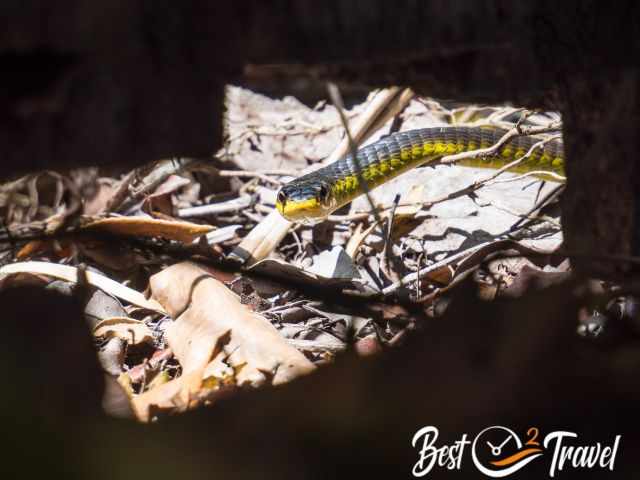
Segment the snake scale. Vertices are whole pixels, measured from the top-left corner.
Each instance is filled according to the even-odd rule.
[[[312,222],[319,221],[365,192],[361,181],[365,181],[370,190],[413,168],[437,161],[443,156],[490,147],[506,134],[507,130],[497,127],[466,127],[450,126],[418,129],[390,134],[377,141],[358,150],[356,162],[350,153],[331,164],[293,180],[282,187],[278,193],[276,207],[283,216],[291,221]],[[562,141],[555,139],[534,150],[530,156],[511,170],[520,173],[540,170],[564,175],[564,155]],[[526,154],[532,146],[541,141],[539,137],[517,136],[504,145],[492,156],[463,160],[460,165],[491,168],[500,168]]]

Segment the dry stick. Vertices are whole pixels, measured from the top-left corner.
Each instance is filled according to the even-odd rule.
[[[244,209],[250,206],[252,202],[252,199],[250,195],[245,195],[223,202],[179,209],[178,214],[178,218],[199,217],[210,215],[214,215],[231,212],[236,212]]]
[[[381,268],[389,280],[394,281],[400,280],[399,279],[397,267],[398,267],[397,262],[394,262],[394,270],[389,268],[389,261],[392,257],[391,244],[391,236],[396,209],[401,195],[397,194],[394,199],[394,203],[388,217],[386,233],[385,238],[380,265]]]
[[[559,185],[547,194],[536,203],[536,205],[523,215],[521,217],[509,230],[508,233],[510,233],[514,231],[522,225],[526,219],[532,221],[536,219],[534,215],[547,205],[558,198],[563,191],[565,190],[566,186],[564,185]]]
[[[276,186],[280,186],[283,182],[269,177],[269,175],[288,176],[294,176],[295,174],[289,172],[284,174],[280,173],[272,174],[274,173],[265,173],[258,171],[232,170],[221,170],[217,173],[221,177],[227,177],[250,178],[257,178],[265,182]]]
[[[534,177],[547,176],[552,178],[560,182],[566,182],[566,177],[562,175],[558,174],[554,172],[542,170],[534,170],[514,177],[503,179],[497,179],[491,183],[493,184],[506,183],[518,181],[530,177]]]
[[[133,205],[146,194],[152,192],[170,176],[199,163],[198,160],[189,158],[175,158],[168,160],[164,160],[157,162],[149,172],[141,179],[142,184],[138,188],[134,190],[130,188],[136,178],[141,172],[149,167],[145,166],[132,170],[123,180],[118,189],[117,195],[126,194],[120,201],[108,205],[107,211],[117,212],[125,210]],[[120,190],[127,188],[123,192]]]
[[[423,268],[415,272],[408,274],[399,281],[392,284],[384,288],[382,293],[385,297],[396,292],[401,288],[415,281],[419,278],[424,278],[424,276],[431,272],[447,266],[457,260],[464,258],[469,255],[490,245],[493,242],[484,242],[468,249],[450,256],[429,266]]]
[[[505,234],[516,230],[521,223],[525,221],[538,222],[544,221],[556,227],[561,227],[561,223],[552,218],[547,216],[531,215],[531,212],[543,207],[539,203],[527,212],[523,213],[518,212],[502,204],[498,203],[494,200],[481,205],[479,206],[492,206],[497,209],[510,214],[513,216],[518,218],[518,220]]]
[[[440,160],[439,164],[453,164],[468,159],[482,158],[494,155],[497,151],[514,137],[534,135],[559,131],[561,127],[560,123],[555,123],[542,127],[515,127],[507,132],[491,147],[445,156]]]
[[[399,97],[400,87],[391,87],[380,91],[373,98],[370,103],[362,114],[352,122],[352,138],[355,143],[361,144],[388,120],[394,116],[407,105],[409,100],[404,94],[411,89],[405,89]],[[350,147],[350,142],[348,136],[345,136],[332,153],[326,160],[322,162],[322,166],[330,164],[346,155],[349,151]],[[342,109],[342,115],[347,115]],[[397,100],[394,105],[394,100]],[[340,115],[340,108],[338,112]]]
[[[332,83],[328,83],[328,89],[329,95],[340,116],[343,123],[351,154],[355,167],[358,183],[362,185],[364,194],[370,207],[373,216],[376,222],[382,225],[381,218],[375,205],[370,195],[370,190],[367,182],[362,175],[362,171],[357,152],[357,146],[351,135],[347,119],[344,113],[344,105],[338,87]],[[389,218],[387,241],[385,243],[385,250],[383,256],[384,265],[388,268],[387,260],[391,260],[394,265],[396,271],[399,271],[399,262],[395,262],[393,256],[389,255],[389,240],[391,231],[391,227],[395,210],[394,206]],[[414,95],[410,88],[402,92],[406,102],[408,103]],[[392,280],[392,269],[387,268],[386,275]],[[395,202],[396,207],[399,199],[396,197]],[[375,123],[369,127],[372,130]]]
[[[328,83],[328,90],[329,96],[338,112],[343,125],[354,165],[355,165],[356,175],[358,183],[362,185],[364,194],[369,204],[372,214],[377,222],[381,222],[381,219],[370,195],[370,190],[367,182],[362,175],[362,170],[357,153],[357,146],[351,134],[347,119],[344,113],[344,106],[341,95],[337,86],[332,83]]]
[[[269,169],[265,170],[220,170],[218,173],[219,176],[224,177],[251,177],[263,175],[280,176],[295,176],[298,174],[292,170],[280,169]]]
[[[129,189],[131,185],[135,179],[136,175],[136,168],[127,173],[118,184],[117,189],[109,200],[104,208],[103,213],[117,211],[122,204],[126,199],[129,193]]]
[[[37,182],[41,174],[37,174],[32,176],[27,184],[30,203],[27,213],[27,218],[31,221],[37,212],[39,201],[39,196],[37,186]]]

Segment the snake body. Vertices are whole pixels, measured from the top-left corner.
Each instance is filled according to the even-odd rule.
[[[366,182],[368,188],[372,189],[413,168],[436,161],[444,156],[489,147],[495,144],[507,131],[497,127],[465,127],[450,126],[410,130],[389,135],[358,150],[356,160],[349,154],[329,165],[295,179],[282,187],[278,193],[276,207],[285,218],[294,221],[318,221],[365,192],[362,182]],[[564,175],[564,154],[561,140],[551,140],[533,151],[530,157],[509,171],[527,172],[540,170]],[[492,156],[465,160],[458,164],[467,166],[493,168],[499,168],[525,155],[541,138],[526,136],[520,136],[512,139]]]

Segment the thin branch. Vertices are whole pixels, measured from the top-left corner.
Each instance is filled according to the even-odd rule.
[[[236,170],[218,170],[218,176],[223,177],[252,178],[257,178],[266,183],[279,187],[282,183],[281,181],[270,177],[269,175],[278,176],[290,176],[294,177],[298,174],[290,171],[281,170],[271,171],[258,171]]]
[[[183,208],[178,210],[178,218],[187,218],[200,217],[210,215],[214,215],[231,212],[236,212],[249,207],[252,202],[252,198],[248,194],[243,196],[226,201],[212,204]]]
[[[242,177],[252,177],[261,175],[280,176],[296,176],[300,173],[292,170],[278,169],[268,169],[266,170],[221,170],[217,173],[223,177],[229,177],[233,176]]]
[[[381,219],[374,203],[370,195],[370,190],[367,182],[363,177],[360,162],[357,153],[357,145],[351,135],[347,119],[344,112],[344,105],[338,87],[332,83],[328,83],[328,92],[331,99],[340,116],[340,118],[343,124],[348,141],[351,155],[355,166],[358,182],[362,185],[364,194],[370,206],[371,212],[377,222],[381,222]]]
[[[566,188],[564,184],[556,187],[542,198],[519,220],[511,227],[507,233],[513,232],[521,226],[529,217],[536,218],[534,215],[538,213],[541,209],[555,200],[563,193]]]
[[[547,126],[541,127],[515,127],[508,131],[491,147],[444,156],[439,162],[441,164],[451,164],[458,163],[464,160],[482,158],[492,156],[503,146],[515,137],[523,136],[536,135],[544,133],[556,132],[561,129],[561,125],[558,121]]]
[[[566,177],[562,175],[558,174],[554,172],[542,170],[534,170],[523,174],[508,178],[502,179],[497,179],[492,182],[492,184],[506,183],[518,181],[525,178],[532,177],[544,177],[548,176],[560,182],[566,182]]]
[[[124,203],[130,191],[131,186],[135,180],[136,176],[136,170],[134,169],[124,176],[118,184],[116,190],[109,200],[104,208],[103,213],[106,213],[118,211],[119,207]]]

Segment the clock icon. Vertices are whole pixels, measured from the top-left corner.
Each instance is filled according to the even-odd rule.
[[[492,426],[484,429],[475,437],[472,446],[472,458],[475,466],[482,473],[492,478],[500,478],[508,476],[543,454],[543,450],[538,445],[534,446],[524,445],[516,433],[507,427],[499,426]]]

